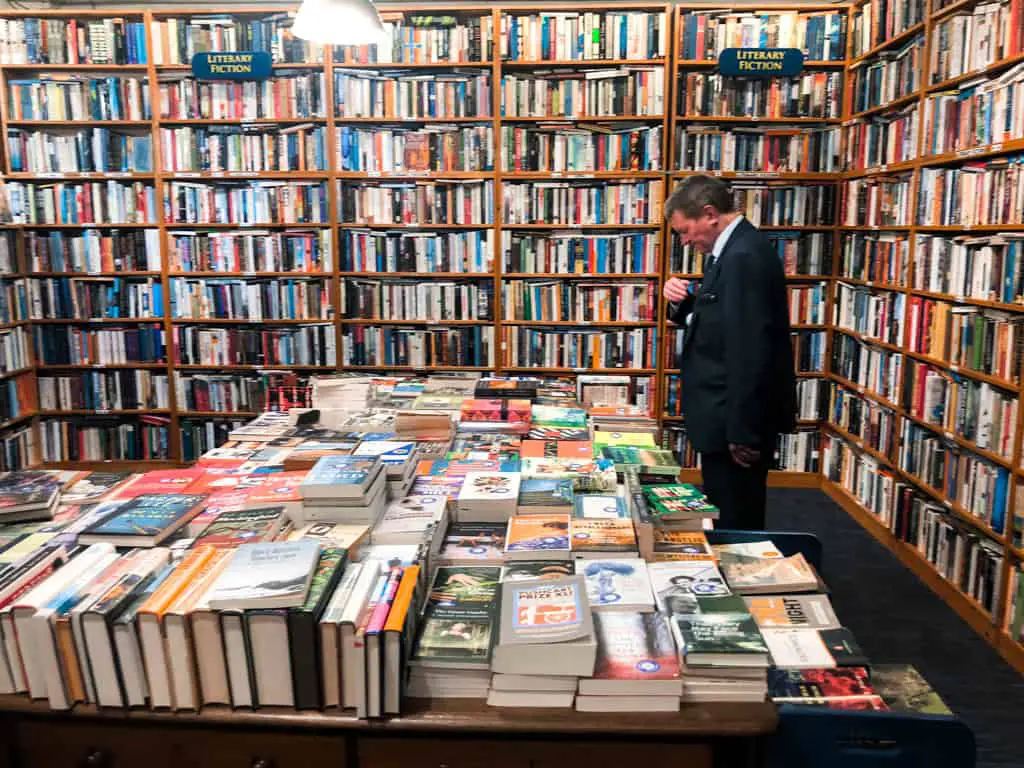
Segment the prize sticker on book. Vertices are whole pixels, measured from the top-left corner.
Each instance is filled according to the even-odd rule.
[[[516,628],[549,627],[572,627],[582,623],[582,608],[579,591],[571,585],[553,585],[551,586],[527,586],[513,589],[513,602]]]

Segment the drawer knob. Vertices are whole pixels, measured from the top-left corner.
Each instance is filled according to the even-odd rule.
[[[273,760],[265,759],[256,757],[258,758],[254,758],[251,764],[251,768],[275,768],[275,764]]]
[[[84,761],[85,768],[106,768],[109,764],[106,754],[101,750],[92,750],[86,757]]]

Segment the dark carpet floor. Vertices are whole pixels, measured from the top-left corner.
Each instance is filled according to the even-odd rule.
[[[769,490],[768,529],[805,531],[817,534],[823,545],[823,576],[832,591],[837,616],[851,629],[869,658],[878,663],[908,663],[914,665],[950,707],[974,730],[978,747],[978,768],[1024,768],[1024,677],[1015,671],[906,567],[819,490]]]

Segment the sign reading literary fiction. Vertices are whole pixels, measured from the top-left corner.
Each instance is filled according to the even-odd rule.
[[[719,55],[719,70],[721,75],[744,77],[774,77],[793,76],[801,73],[804,62],[804,54],[800,49],[792,48],[726,48]]]
[[[191,64],[193,74],[197,79],[208,80],[222,79],[233,80],[258,80],[270,78],[272,71],[272,61],[269,53],[261,51],[241,51],[239,52],[206,52],[194,54]]]

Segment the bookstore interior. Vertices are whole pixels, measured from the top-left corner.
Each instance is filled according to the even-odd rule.
[[[875,723],[952,715],[913,666],[873,664],[862,652],[819,572],[821,555],[781,534],[735,535],[715,527],[720,510],[706,497],[682,410],[684,329],[668,321],[663,289],[672,278],[700,281],[706,257],[671,229],[662,206],[681,180],[700,172],[728,181],[736,208],[764,234],[785,270],[799,413],[796,431],[780,436],[768,484],[824,492],[1022,674],[1024,667],[1024,195],[1024,0],[861,0],[849,3],[721,7],[641,3],[371,5],[370,0],[304,0],[300,7],[78,6],[0,12],[0,198],[0,735],[0,765],[210,765],[255,743],[278,752],[251,765],[443,765],[557,765],[690,755],[692,765],[711,765],[722,736],[762,736],[806,712]],[[445,729],[477,735],[445,752]]]

